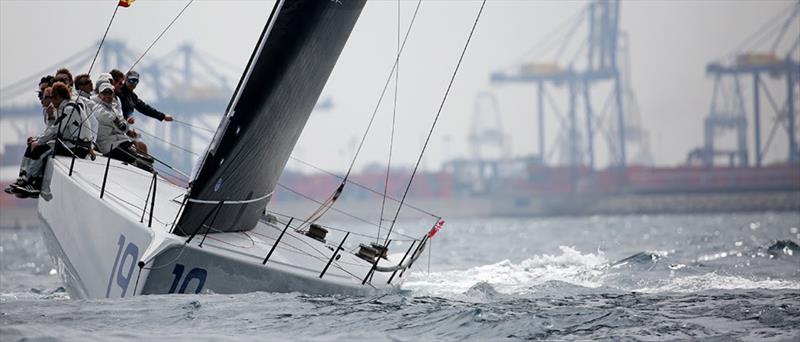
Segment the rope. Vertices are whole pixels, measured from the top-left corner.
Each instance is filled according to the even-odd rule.
[[[194,125],[190,123],[186,122],[173,118],[173,122],[177,123],[182,124],[189,127],[198,129],[203,130],[210,133],[215,133],[215,131],[211,129],[205,127]]]
[[[378,231],[376,237],[376,243],[379,243],[381,230],[384,219],[384,214],[390,174],[393,149],[393,144],[395,132],[397,107],[399,80],[399,74],[400,72],[399,65],[400,33],[400,0],[397,0],[397,59],[395,62],[397,65],[397,70],[395,74],[395,83],[393,107],[391,132],[390,137],[388,158],[384,185],[384,189],[381,208],[379,219]]]
[[[103,44],[106,38],[114,19],[117,12],[120,6],[117,4],[110,20],[108,24],[104,34],[99,45],[95,55],[91,63],[89,70],[86,74],[91,74],[91,72],[98,56],[101,50]]]
[[[377,227],[378,226],[374,223],[362,218],[346,212],[340,209],[332,208],[335,211],[340,213],[353,219],[369,225]],[[313,202],[320,204],[321,202],[310,197],[286,186],[278,182],[277,185],[295,194],[296,195]],[[414,237],[401,233],[394,233],[397,235],[405,237],[411,239],[415,239]],[[345,232],[349,232],[346,230],[332,228],[334,230]],[[294,229],[299,231],[302,227],[298,224],[298,228]],[[291,217],[287,215],[277,214],[281,216]],[[326,228],[330,228],[332,227],[322,225]],[[407,240],[395,240],[398,241],[409,241]],[[373,236],[368,236],[371,238]]]
[[[179,175],[184,177],[188,180],[189,176],[165,162],[149,154],[146,155],[152,158],[159,163],[162,164],[171,170],[177,172]],[[93,116],[94,116],[97,111],[98,107],[103,105],[103,103],[95,101],[96,105],[95,105],[93,109],[80,123],[81,130],[83,128],[83,124]],[[170,145],[180,149],[196,155],[196,153],[185,149],[168,141],[162,139],[154,135],[150,134],[146,132],[142,132],[147,135],[159,140]],[[139,158],[137,156],[131,155],[128,151],[120,150],[123,153],[135,158]],[[86,128],[96,136],[97,138],[98,132],[89,127],[90,128]],[[175,176],[175,174],[171,174],[167,172],[164,172],[171,176]],[[90,101],[94,101],[90,98],[86,97],[86,99]],[[92,144],[96,144],[93,140]],[[107,155],[106,157],[111,158]]]
[[[348,232],[352,235],[371,239],[375,236],[364,234],[359,233],[321,224],[320,226],[329,230],[331,230],[345,233]],[[396,233],[396,234],[407,238],[409,239],[395,239],[392,241],[413,241],[418,240],[411,236],[404,234],[400,233]],[[267,211],[271,214],[278,216],[285,218],[293,218],[298,220],[300,219],[292,216],[272,211]],[[278,223],[284,223],[278,218]]]
[[[389,230],[389,235],[391,234],[404,202],[408,194],[416,173],[439,118],[456,76],[478,23],[483,10],[485,6],[486,0],[483,0],[480,8],[462,52],[449,83],[438,110],[433,123],[430,129],[420,154],[400,202]],[[385,245],[388,241],[388,234],[384,244]]]
[[[332,206],[335,201],[336,201],[343,191],[344,183],[341,183],[333,193],[307,218],[303,222],[300,226],[300,230],[305,229],[304,225],[308,224],[309,226],[315,222],[327,212]]]
[[[363,146],[367,136],[372,126],[373,122],[392,77],[398,65],[399,57],[402,53],[419,10],[422,0],[419,0],[416,7],[410,23],[394,63],[388,76],[378,101],[375,107],[371,118],[351,163],[345,176],[343,182],[346,182],[353,168],[359,154]]]
[[[175,144],[169,141],[152,134],[145,131],[140,128],[139,127],[136,131],[143,134],[160,141],[171,146],[179,149],[183,151],[191,154],[195,156],[199,156],[199,154],[192,151],[188,149]]]
[[[171,166],[165,162],[148,153],[148,156],[151,158],[155,161],[165,166],[169,169],[175,172],[179,175],[185,178],[185,181],[188,182],[189,176],[187,175],[183,172]],[[175,176],[175,174],[171,174],[160,169],[159,171],[162,171],[162,173],[166,173],[171,176]]]
[[[395,202],[400,202],[400,200],[387,194],[378,191],[364,185],[348,179],[348,182],[358,187],[371,192],[377,195],[382,196],[386,196],[386,198]],[[291,159],[311,168],[329,175],[340,179],[344,179],[344,177],[336,174],[327,170],[321,168],[297,158],[292,156],[290,156]],[[428,215],[432,217],[439,217],[434,214],[417,207],[410,204],[406,204],[406,206],[421,213]]]
[[[198,156],[199,154],[145,131],[139,129],[140,132],[146,135],[158,140],[171,146],[192,154]],[[384,197],[384,201],[383,205],[385,206],[385,200],[387,198],[396,202],[400,202],[399,200],[388,195],[385,188],[383,193],[382,193],[356,182],[350,181],[350,182],[359,187]],[[322,205],[322,206],[313,213],[311,217],[319,216],[327,210],[332,203],[333,199],[333,194],[327,200],[323,202],[313,201]],[[294,157],[290,157],[294,160],[322,172],[341,179],[345,179],[344,178],[333,173],[313,165],[309,163]],[[416,207],[406,204],[411,208],[417,211],[428,215],[432,217],[437,217],[436,215]],[[191,127],[211,131],[205,128],[197,126],[177,120],[173,120]],[[381,223],[383,220],[383,208],[382,206]],[[390,147],[390,162],[391,160],[391,145]],[[380,237],[380,225],[379,228],[378,237]],[[306,223],[311,220],[305,220]]]
[[[133,64],[128,71],[132,70],[150,50],[156,43],[176,21],[184,12],[194,0],[190,0],[178,14],[150,45],[145,51]]]
[[[199,154],[157,136],[141,129],[137,127],[137,131],[152,138],[162,142],[168,145],[189,153],[198,157]],[[378,195],[384,196],[385,198],[395,202],[400,202],[400,200],[385,193],[380,192],[364,185],[353,181],[348,181],[358,187]],[[290,156],[290,158],[302,164],[329,175],[340,179],[344,179],[343,177],[309,163],[297,158]],[[288,188],[286,189],[304,198],[311,200],[316,203],[324,206],[331,201],[332,196],[322,202],[317,201],[296,192]],[[439,217],[434,214],[407,203],[406,206],[416,211],[432,217]],[[165,163],[153,157],[156,161],[177,172],[181,175],[188,178],[185,174]],[[318,216],[320,209],[317,209],[314,216]],[[372,222],[366,222],[373,225],[375,225]],[[279,184],[280,186],[285,187],[284,185]],[[348,215],[347,213],[342,212],[343,214]]]
[[[278,182],[277,185],[301,197],[311,201],[320,204],[324,204],[316,200],[284,185]],[[375,225],[374,223],[364,219],[335,208],[331,208],[335,211],[354,219],[367,224],[371,225]]]
[[[378,102],[373,112],[368,125],[361,140],[351,163],[340,185],[332,195],[313,213],[303,223],[312,223],[321,217],[331,208],[341,193],[350,175],[368,134],[371,128],[383,98],[397,66],[399,55],[402,51],[409,35],[420,6],[422,0],[419,0],[404,40],[397,57],[387,78]]]

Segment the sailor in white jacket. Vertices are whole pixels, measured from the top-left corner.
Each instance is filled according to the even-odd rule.
[[[97,106],[96,102],[91,100],[93,89],[93,84],[88,74],[80,74],[75,79],[75,97],[72,99],[77,103],[84,107],[82,109],[86,114],[89,125],[91,134],[91,141],[95,141],[96,137],[95,133],[98,127],[96,116],[93,113],[98,109],[94,108]]]
[[[98,121],[98,127],[96,144],[100,152],[107,156],[110,153],[113,147],[120,147],[121,145],[130,143],[131,139],[128,135],[129,128],[126,121],[122,117],[121,112],[116,111],[117,106],[114,103],[118,101],[114,95],[114,91],[113,86],[109,83],[102,83],[99,88],[99,94],[92,99],[97,103],[95,114]]]
[[[136,135],[122,115],[118,101],[114,93],[114,88],[112,84],[107,82],[102,82],[98,88],[99,94],[92,99],[96,102],[95,113],[93,114],[97,117],[98,125],[96,144],[100,152],[108,157],[126,162],[141,167],[140,156],[133,146],[133,139]]]

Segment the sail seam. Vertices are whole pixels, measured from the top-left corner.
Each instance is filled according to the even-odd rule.
[[[241,200],[237,201],[225,200],[223,205],[246,204],[252,203],[264,200],[270,197],[274,194],[274,191],[261,197],[253,199],[247,200]],[[220,204],[223,200],[205,200],[188,198],[188,202],[194,203],[205,204]]]

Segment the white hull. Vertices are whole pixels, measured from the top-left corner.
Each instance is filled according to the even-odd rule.
[[[392,272],[376,272],[366,284],[361,283],[373,265],[343,250],[320,279],[320,274],[328,263],[339,240],[322,243],[288,228],[266,264],[262,263],[285,227],[261,221],[253,230],[245,232],[208,234],[204,241],[202,235],[195,236],[187,245],[186,238],[168,232],[182,204],[178,201],[186,191],[159,177],[152,227],[148,227],[150,203],[146,207],[147,212],[142,219],[152,175],[112,159],[103,199],[99,197],[107,159],[98,157],[97,161],[76,160],[72,176],[68,176],[70,159],[61,157],[49,163],[47,170],[52,200],[39,200],[39,213],[48,228],[44,235],[49,250],[72,298],[113,298],[144,294],[187,293],[238,293],[254,291],[359,294],[368,294],[396,291],[409,272],[398,272],[388,285]],[[399,263],[390,256],[389,260],[381,260],[378,266],[389,267]]]

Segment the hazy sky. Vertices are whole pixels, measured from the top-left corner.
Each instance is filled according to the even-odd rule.
[[[791,6],[792,1],[622,1],[621,29],[627,32],[630,42],[631,85],[638,99],[643,128],[649,132],[651,150],[660,166],[682,164],[689,150],[702,144],[702,123],[709,110],[712,82],[705,74],[705,63],[725,56],[766,21]],[[444,159],[467,156],[470,150],[467,142],[476,94],[485,90],[495,93],[499,101],[503,126],[511,136],[512,154],[520,157],[537,151],[534,86],[521,84],[491,85],[488,77],[492,72],[513,66],[532,46],[587,4],[582,1],[505,1],[489,0],[425,157],[424,166],[436,169]],[[345,169],[374,107],[394,58],[397,35],[397,1],[369,1],[322,95],[334,99],[333,110],[313,113],[295,151],[295,156],[331,170]],[[394,164],[412,165],[418,154],[479,7],[480,1],[424,1],[401,61]],[[0,0],[0,89],[99,41],[117,2],[113,0],[77,1],[34,1]],[[272,1],[228,1],[196,0],[144,60],[160,57],[185,41],[199,49],[243,69],[273,5]],[[132,7],[119,10],[108,37],[125,40],[134,51],[143,51],[184,6],[186,1],[137,0]],[[358,164],[385,163],[391,118],[391,88]],[[779,131],[768,159],[785,159],[785,133]],[[400,2],[401,24],[404,32],[417,1],[405,0]],[[558,133],[555,115],[548,116],[547,141],[552,146]],[[598,164],[607,164],[605,148],[598,136]],[[553,92],[563,112],[567,103],[558,90]],[[791,26],[790,37],[800,36],[800,23]],[[749,94],[752,81],[746,79],[744,91]],[[603,102],[602,87],[593,101]],[[772,124],[772,116],[766,116],[765,131]],[[784,90],[775,93],[776,100],[783,101]],[[147,79],[139,87],[147,88]]]

